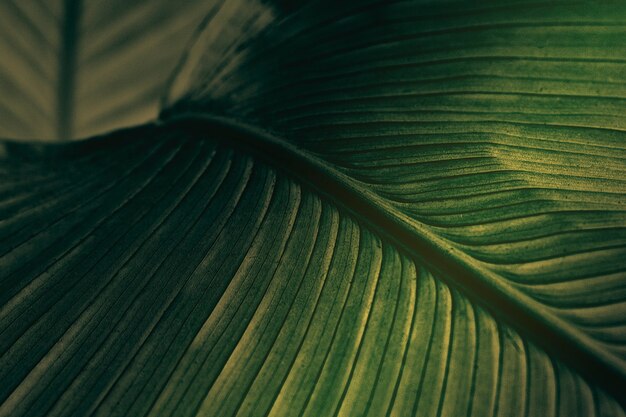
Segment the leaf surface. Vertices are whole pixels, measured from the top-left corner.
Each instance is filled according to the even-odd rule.
[[[625,70],[624,9],[617,5],[565,3],[427,4],[412,2],[309,3],[296,9],[253,1],[226,3],[207,18],[169,86],[160,122],[78,143],[46,146],[5,143],[2,170],[0,316],[0,415],[408,416],[623,416],[623,387],[626,380],[626,264],[626,151],[623,124]]]
[[[179,83],[187,83],[189,94],[178,93],[181,108],[199,112],[217,102],[228,117],[250,120],[320,158],[368,192],[385,213],[447,255],[433,263],[457,262],[477,277],[466,284],[468,291],[477,291],[478,280],[495,287],[511,302],[521,301],[522,308],[558,320],[551,325],[562,330],[619,373],[626,376],[626,304],[624,298],[626,246],[624,117],[626,109],[625,8],[597,3],[591,11],[587,3],[529,3],[421,6],[414,2],[370,3],[328,13],[323,2],[266,28],[256,39],[244,39],[222,62],[191,60]]]

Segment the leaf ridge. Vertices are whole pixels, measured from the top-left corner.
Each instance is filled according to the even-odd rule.
[[[523,334],[530,329],[532,338],[541,345],[543,340],[550,341],[549,346],[541,346],[549,351],[558,351],[573,366],[585,375],[602,384],[610,380],[604,388],[610,391],[626,382],[626,372],[620,359],[604,350],[587,336],[520,291],[507,284],[490,270],[472,265],[472,260],[449,243],[394,208],[356,181],[332,167],[321,159],[279,138],[240,121],[218,116],[210,116],[203,113],[178,114],[164,120],[163,125],[194,132],[203,130],[210,126],[230,138],[229,144],[239,147],[269,161],[273,166],[292,174],[324,196],[339,204],[351,214],[408,253],[410,257],[438,272],[447,283],[469,295],[473,300],[506,321],[515,323],[516,328]]]

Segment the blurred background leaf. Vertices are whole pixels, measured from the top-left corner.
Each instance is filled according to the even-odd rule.
[[[2,93],[0,100],[0,137],[17,139],[62,140],[81,138],[154,119],[158,111],[158,101],[172,72],[201,21],[220,2],[214,1],[188,0],[181,3],[164,0],[134,1],[30,0],[20,1],[0,1],[0,86]]]

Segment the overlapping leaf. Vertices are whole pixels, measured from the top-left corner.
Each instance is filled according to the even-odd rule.
[[[17,139],[62,140],[80,138],[153,119],[158,111],[158,100],[185,48],[204,16],[219,5],[218,1],[186,1],[184,7],[174,2],[158,0],[154,1],[11,0],[0,3],[0,85],[2,89],[0,100],[0,137]]]
[[[6,144],[2,184],[1,379],[0,415],[278,415],[562,416],[620,415],[625,366],[626,140],[623,128],[626,47],[624,40],[626,13],[620,5],[557,3],[419,5],[412,2],[311,3],[289,13],[268,3],[226,2],[210,16],[172,83],[162,123],[76,144],[42,148]]]

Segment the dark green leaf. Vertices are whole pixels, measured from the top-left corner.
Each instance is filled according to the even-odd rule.
[[[40,146],[5,143],[2,169],[0,315],[0,415],[408,416],[622,416],[626,378],[626,138],[623,115],[626,110],[626,10],[623,4],[553,3],[420,4],[414,1],[342,3],[314,2],[295,9],[252,1],[224,2],[208,17],[164,96],[165,110],[157,123],[74,144]]]

